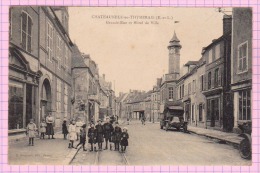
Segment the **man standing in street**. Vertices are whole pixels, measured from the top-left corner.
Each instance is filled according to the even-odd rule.
[[[97,136],[96,140],[98,141],[96,141],[98,144],[98,148],[101,152],[102,148],[102,144],[104,140],[103,138],[104,132],[103,127],[101,123],[101,118],[100,120],[99,118],[98,123],[96,126],[96,130]]]
[[[105,150],[109,149],[108,148],[108,140],[110,143],[110,150],[112,150],[111,140],[112,134],[114,130],[114,129],[111,123],[110,124],[110,120],[109,117],[106,117],[106,123],[103,124],[104,134],[104,136],[106,144]]]
[[[48,139],[50,139],[50,135],[52,135],[52,139],[56,139],[54,137],[54,131],[53,126],[54,122],[54,118],[51,114],[50,112],[46,118],[46,125],[47,123],[46,131],[46,135],[48,135]]]
[[[142,125],[145,125],[146,117],[144,115],[141,117]]]

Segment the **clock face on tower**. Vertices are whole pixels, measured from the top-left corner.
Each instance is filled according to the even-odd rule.
[[[170,54],[174,53],[174,49],[172,47],[169,51]]]

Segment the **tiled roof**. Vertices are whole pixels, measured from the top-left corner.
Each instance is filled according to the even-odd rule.
[[[226,40],[224,39],[231,35],[231,31],[229,32],[228,32],[219,37],[220,38],[214,39],[215,40],[206,47],[202,49],[204,50],[203,53],[204,54],[206,50],[210,48],[214,45],[223,40]]]
[[[87,65],[85,63],[81,53],[76,44],[74,44],[74,46],[72,48],[72,65],[71,63],[72,68],[79,67],[87,68]]]
[[[122,102],[124,98],[126,95],[126,93],[123,93],[123,94],[118,97],[117,96],[117,101],[120,102]]]
[[[186,66],[193,65],[197,65],[199,61],[189,61],[184,65]]]

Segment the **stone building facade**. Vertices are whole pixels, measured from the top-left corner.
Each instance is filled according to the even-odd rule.
[[[89,55],[84,54],[80,51],[76,45],[75,45],[73,49],[72,62],[72,67],[73,89],[73,117],[77,118],[81,118],[84,122],[88,122],[92,119],[97,120],[99,119],[99,113],[101,97],[100,92],[101,94],[101,87],[99,83],[99,79],[98,68],[95,62],[91,59]]]
[[[245,122],[252,122],[252,8],[233,8],[232,25],[233,26],[232,35],[231,71],[232,75],[231,84],[231,91],[232,89],[234,103],[233,104],[234,110],[233,115],[234,113],[234,129],[238,129],[238,124]]]
[[[55,118],[55,127],[59,127],[63,119],[70,116],[71,75],[71,51],[72,43],[66,30],[62,22],[56,14],[59,10],[60,14],[67,13],[67,8],[56,8],[56,12],[52,7],[39,7],[26,6],[22,7],[10,7],[10,27],[9,62],[9,127],[10,133],[12,132],[23,131],[30,119],[33,118],[38,126],[41,119],[45,117],[47,113],[51,112]],[[68,23],[68,17],[66,22]]]
[[[73,44],[69,37],[66,27],[68,26],[63,24],[69,21],[61,21],[58,17],[55,12],[59,11],[63,14],[63,13],[67,13],[68,8],[62,7],[56,7],[55,11],[52,7],[39,7],[39,53],[40,71],[42,72],[42,76],[39,82],[40,88],[40,111],[39,113],[41,118],[46,116],[47,112],[51,112],[55,118],[55,126],[60,127],[62,122],[64,118],[70,118],[71,98],[71,87],[72,83],[71,74],[71,56],[72,48]]]

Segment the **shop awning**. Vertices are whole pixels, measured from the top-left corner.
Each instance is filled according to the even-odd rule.
[[[173,110],[184,110],[182,106],[168,106],[168,109]]]

